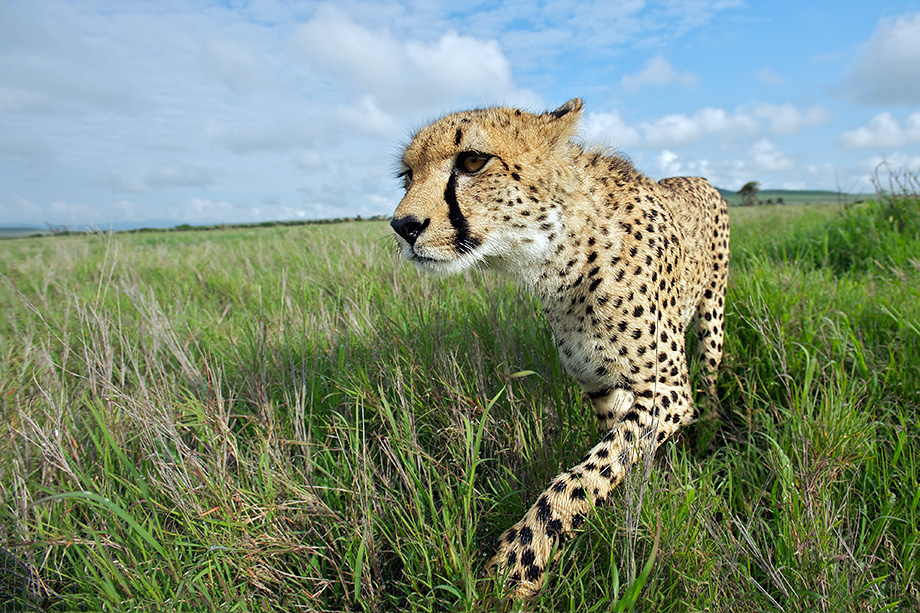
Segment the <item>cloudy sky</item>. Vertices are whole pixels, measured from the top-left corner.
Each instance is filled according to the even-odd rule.
[[[651,177],[702,174],[719,186],[735,190],[751,179],[768,188],[870,191],[873,172],[880,162],[920,170],[920,1],[600,0],[589,2],[391,0],[375,2],[111,0],[0,0],[0,226],[51,224],[108,228],[390,214],[401,194],[394,175],[396,155],[414,129],[448,111],[502,103],[542,112],[578,95],[587,103],[581,137],[625,151]]]

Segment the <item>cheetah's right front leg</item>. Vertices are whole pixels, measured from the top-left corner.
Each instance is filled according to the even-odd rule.
[[[628,412],[635,398],[627,390],[615,390],[612,394],[595,402],[595,410],[601,425],[610,428],[602,441],[589,451],[581,462],[568,471],[557,476],[521,520],[500,537],[498,551],[488,565],[507,581],[513,597],[522,598],[536,594],[542,586],[547,564],[551,561],[552,552],[565,535],[569,535],[582,524],[593,506],[603,502],[611,491],[623,478],[628,468],[644,453],[656,445],[657,429],[629,418],[638,414]]]

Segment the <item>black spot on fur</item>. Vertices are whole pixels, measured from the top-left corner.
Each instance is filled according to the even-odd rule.
[[[563,526],[561,520],[555,519],[547,523],[546,529],[546,533],[547,537],[554,539],[561,538]]]
[[[528,526],[523,526],[520,530],[518,534],[518,539],[521,545],[527,546],[532,542],[533,534],[532,530]]]
[[[552,517],[552,508],[545,495],[540,497],[536,505],[537,511],[537,519],[544,523],[548,522]]]
[[[529,548],[524,550],[521,556],[521,564],[524,566],[532,566],[535,560],[535,554],[533,550]]]
[[[542,573],[542,569],[536,565],[531,565],[527,567],[525,572],[525,576],[528,581],[535,581],[539,578]]]
[[[597,391],[588,393],[588,396],[591,400],[603,397],[609,394],[611,391],[609,388]]]

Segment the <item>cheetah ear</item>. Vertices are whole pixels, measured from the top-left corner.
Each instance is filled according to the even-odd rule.
[[[577,124],[582,114],[583,103],[580,98],[573,98],[555,110],[547,113],[544,113],[542,117],[546,120],[547,127],[552,131],[554,143],[559,143],[566,142],[574,136]]]
[[[555,119],[559,119],[573,112],[579,115],[583,107],[583,101],[579,98],[573,98],[549,114]]]

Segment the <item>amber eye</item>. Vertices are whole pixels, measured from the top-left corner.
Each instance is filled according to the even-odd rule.
[[[455,165],[457,169],[465,173],[473,174],[481,170],[492,156],[477,152],[471,151],[458,154]]]

